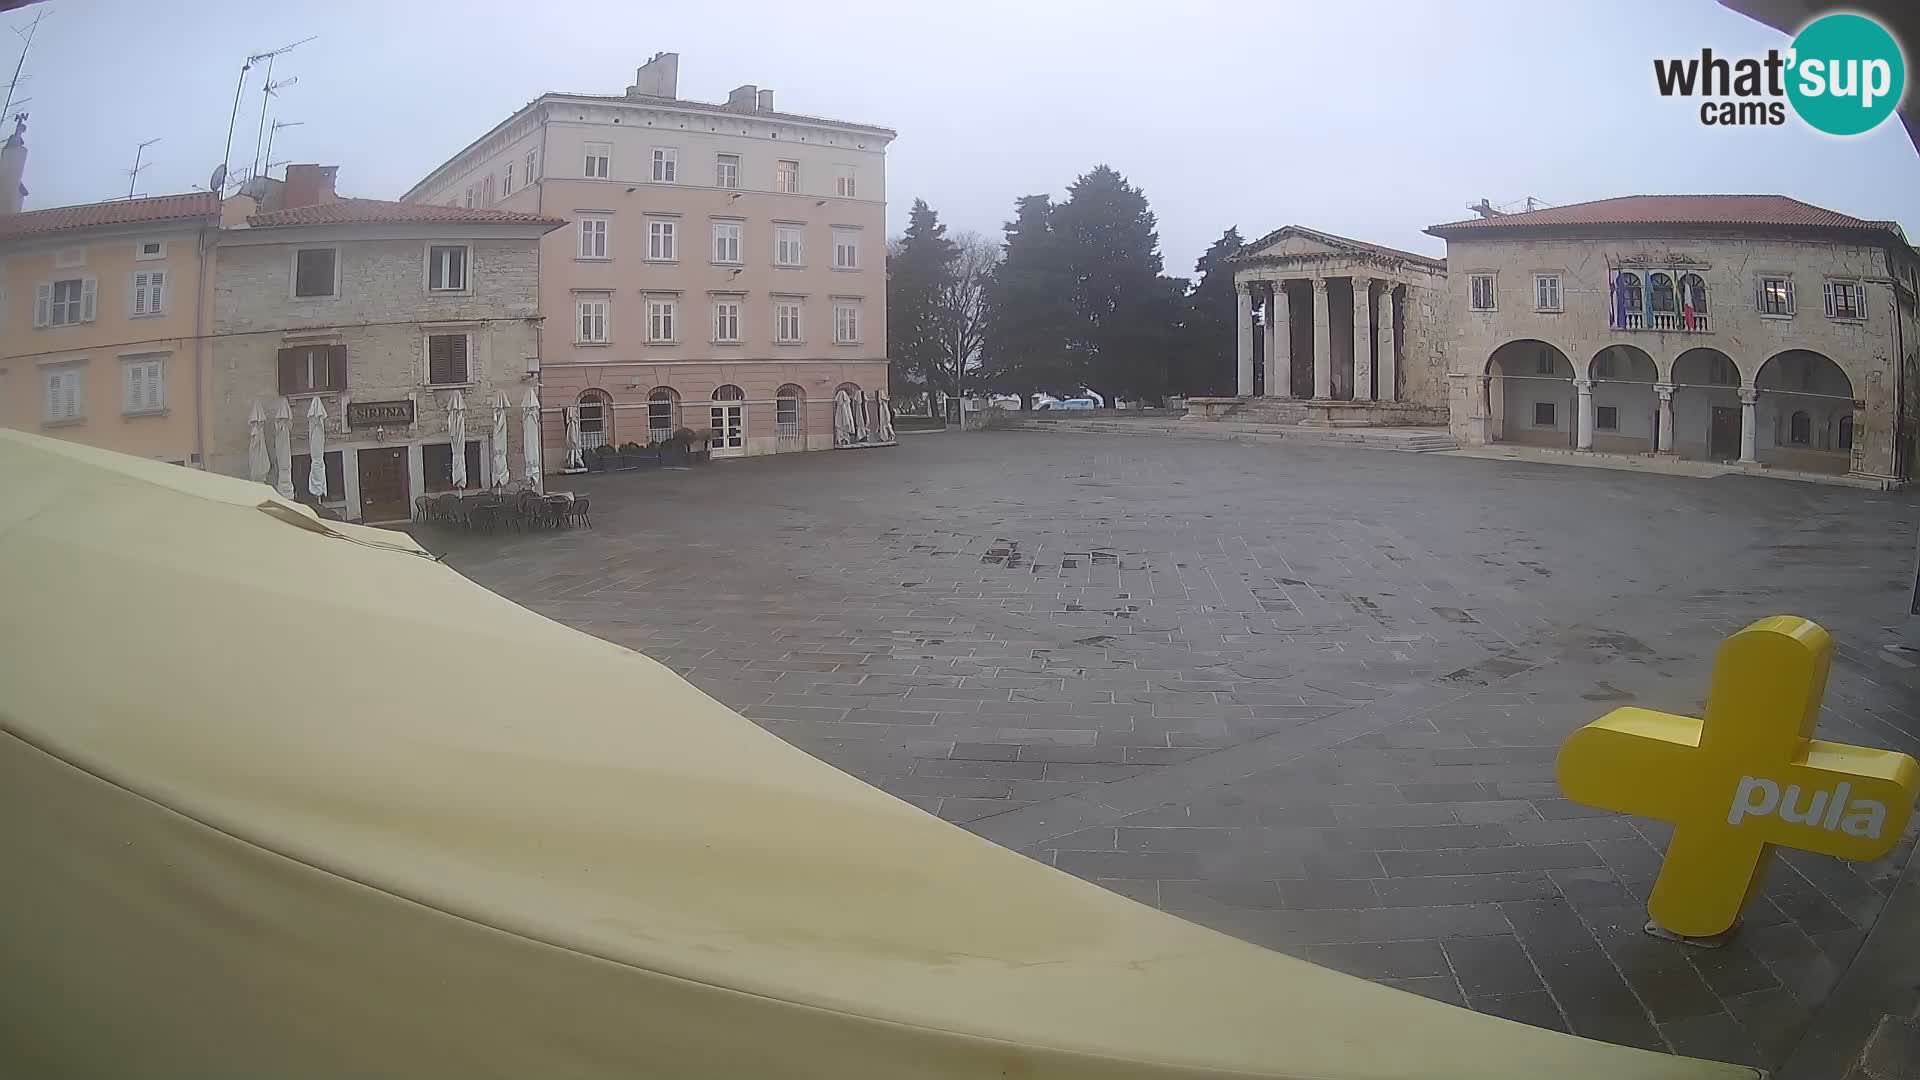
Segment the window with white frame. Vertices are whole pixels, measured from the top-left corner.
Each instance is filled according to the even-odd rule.
[[[515,164],[509,160],[505,165],[502,186],[502,196],[510,196],[514,190],[515,172]]]
[[[779,300],[775,304],[776,343],[795,344],[802,342],[802,303],[798,300]]]
[[[647,302],[648,320],[648,341],[655,343],[670,343],[675,341],[676,327],[677,302],[670,298],[649,298]]]
[[[1561,290],[1562,286],[1561,274],[1553,273],[1534,274],[1536,310],[1544,312],[1558,312],[1562,310]]]
[[[165,410],[164,376],[164,361],[161,357],[129,357],[123,361],[123,413],[129,415],[160,412]]]
[[[1473,274],[1469,276],[1470,294],[1470,310],[1479,311],[1496,311],[1495,275],[1491,274]]]
[[[492,206],[497,201],[496,190],[496,182],[494,176],[488,175],[482,183],[482,191],[483,195],[482,206]]]
[[[84,414],[84,369],[79,365],[51,366],[45,370],[46,394],[44,416],[46,423],[58,423],[80,420]]]
[[[43,283],[37,287],[34,326],[39,327],[57,327],[94,321],[96,291],[94,278],[72,278]]]
[[[1775,317],[1791,317],[1794,313],[1794,297],[1791,279],[1784,276],[1761,276],[1758,282],[1756,305],[1761,315]]]
[[[476,187],[470,184],[466,189],[464,195],[464,208],[474,208],[476,204]]]
[[[583,175],[588,178],[606,179],[610,177],[610,166],[611,144],[602,142],[585,143]]]
[[[467,268],[469,249],[464,245],[429,245],[428,250],[428,289],[432,292],[464,292],[467,287]]]
[[[835,166],[835,192],[838,197],[851,198],[856,197],[856,171],[853,165],[840,164]]]
[[[146,240],[137,243],[135,258],[139,260],[151,260],[164,258],[166,253],[165,240]]]
[[[649,220],[648,225],[648,259],[656,261],[673,261],[677,259],[677,224],[671,220]]]
[[[1826,313],[1829,318],[1840,320],[1863,320],[1866,312],[1864,288],[1858,281],[1830,281],[1825,284],[1825,297]]]
[[[741,340],[740,331],[741,303],[737,300],[718,300],[713,303],[713,341],[717,343],[736,343]]]
[[[835,269],[857,269],[859,265],[858,250],[859,230],[836,228],[832,232],[834,259],[833,265]]]
[[[297,298],[320,298],[336,296],[337,287],[337,251],[332,248],[298,249],[294,254],[293,281],[293,295]]]
[[[724,189],[737,189],[739,185],[740,157],[736,154],[721,154],[716,156],[716,173],[715,186]]]
[[[776,225],[774,262],[776,266],[798,267],[804,265],[804,228],[799,225]]]
[[[609,341],[609,318],[610,298],[603,294],[577,298],[577,342],[591,344],[603,344]]]
[[[164,314],[166,309],[167,274],[164,270],[135,271],[131,276],[130,314],[135,317],[151,316]]]
[[[799,387],[788,385],[779,390],[776,400],[776,435],[787,437],[798,437],[801,433],[801,400]]]
[[[860,339],[860,305],[854,301],[836,301],[834,307],[835,342],[842,344],[858,343]]]
[[[524,158],[525,171],[524,182],[530,184],[538,178],[536,170],[538,149],[537,147],[527,151]]]
[[[742,262],[741,253],[743,234],[743,224],[736,221],[714,221],[712,225],[712,262],[722,264],[738,264]]]
[[[677,150],[673,148],[653,148],[652,153],[652,181],[660,183],[677,183]]]
[[[661,442],[669,438],[675,427],[677,399],[675,392],[668,388],[660,387],[650,392],[648,399],[648,429],[650,441]]]
[[[797,193],[799,189],[799,162],[792,160],[779,160],[776,165],[775,190],[782,193]]]
[[[578,234],[579,238],[578,257],[585,259],[604,259],[608,257],[609,249],[609,219],[600,217],[583,217],[578,220]]]

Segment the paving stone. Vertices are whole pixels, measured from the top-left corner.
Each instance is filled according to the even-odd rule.
[[[1504,995],[1467,996],[1467,1005],[1475,1010],[1536,1027],[1565,1032],[1569,1030],[1565,1018],[1549,993],[1542,990]]]
[[[1446,954],[1438,941],[1395,941],[1382,942],[1326,944],[1309,947],[1305,956],[1311,962],[1365,978],[1378,979],[1400,979],[1451,976]]]
[[[1468,997],[1515,997],[1543,991],[1544,986],[1532,961],[1517,939],[1501,936],[1454,938],[1443,942],[1453,972]]]

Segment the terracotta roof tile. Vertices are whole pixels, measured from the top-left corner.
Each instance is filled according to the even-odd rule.
[[[213,194],[202,192],[103,202],[22,212],[0,218],[0,241],[16,239],[96,227],[177,221],[214,217],[219,205]]]
[[[1848,229],[1900,233],[1895,223],[1862,219],[1778,195],[1707,194],[1703,195],[1633,195],[1484,218],[1475,218],[1431,226],[1425,231],[1436,236],[1507,229],[1613,225],[1702,225]]]
[[[258,228],[292,226],[407,223],[414,224],[514,224],[559,227],[565,224],[563,220],[524,212],[357,198],[344,198],[331,202],[257,214],[248,217],[248,225]]]

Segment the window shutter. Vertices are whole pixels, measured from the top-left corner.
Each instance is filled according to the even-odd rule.
[[[283,348],[277,351],[278,367],[278,391],[281,396],[293,394],[299,390],[299,364],[302,357],[302,350],[290,348]]]
[[[142,362],[125,365],[124,372],[125,387],[124,392],[125,408],[130,411],[145,408],[144,378],[146,365]]]
[[[1864,323],[1868,318],[1868,307],[1865,284],[1852,285],[1855,301],[1855,315]]]
[[[344,344],[326,346],[328,351],[327,362],[328,388],[337,391],[346,389],[348,384],[348,350]]]
[[[46,385],[47,389],[46,416],[50,421],[63,418],[62,405],[62,392],[65,373],[61,372],[56,372],[49,374]]]
[[[444,384],[453,381],[450,377],[451,353],[451,339],[445,335],[434,335],[429,338],[428,381],[431,385]]]
[[[450,346],[448,372],[450,382],[463,383],[468,381],[468,336],[464,334],[450,335]]]
[[[49,323],[52,294],[52,284],[39,284],[36,289],[33,326],[42,327]]]
[[[141,272],[133,275],[132,304],[132,313],[137,316],[145,314],[147,310],[147,292],[148,274]]]
[[[1787,312],[1789,315],[1794,314],[1795,310],[1794,287],[1793,283],[1790,279],[1785,281]]]
[[[149,288],[148,305],[150,313],[161,313],[164,309],[164,294],[166,287],[166,274],[162,271],[150,271],[149,276]]]
[[[163,401],[162,365],[158,360],[147,364],[148,371],[146,378],[146,407],[150,409],[158,409],[162,407]]]
[[[91,322],[95,320],[96,300],[96,281],[92,278],[87,278],[83,280],[82,291],[82,309],[81,322]]]
[[[1835,283],[1828,282],[1823,285],[1825,313],[1828,317],[1833,317],[1836,311],[1835,294]]]

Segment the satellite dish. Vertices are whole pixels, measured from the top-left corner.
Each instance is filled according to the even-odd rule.
[[[227,167],[225,163],[215,168],[208,183],[208,190],[217,194],[222,191],[227,176]]]

